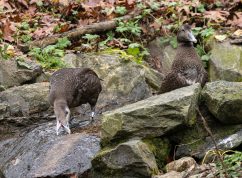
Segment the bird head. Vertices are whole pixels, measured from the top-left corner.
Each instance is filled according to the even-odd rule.
[[[185,25],[182,25],[178,31],[177,36],[177,41],[180,42],[185,43],[189,43],[193,42],[196,43],[197,41],[193,34],[191,30],[191,26],[187,24],[183,24]]]
[[[56,101],[54,104],[54,111],[57,121],[57,126],[56,131],[58,136],[60,128],[63,127],[65,131],[69,133],[70,135],[71,131],[69,127],[70,114],[70,110],[65,101]]]

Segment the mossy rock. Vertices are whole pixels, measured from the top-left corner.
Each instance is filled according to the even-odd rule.
[[[131,140],[126,142],[125,142],[113,147],[107,147],[101,150],[95,157],[92,161],[93,171],[93,177],[108,178],[121,178],[125,177],[140,178],[146,178],[158,173],[158,169],[155,158],[152,152],[149,148],[149,146],[140,140]]]
[[[217,119],[223,123],[228,124],[242,124],[242,82],[233,82],[221,81],[217,81],[215,82],[207,83],[203,89],[201,94],[202,98],[202,99],[209,110]]]
[[[210,40],[211,52],[211,58],[209,62],[209,73],[210,79],[211,81],[222,80],[238,82],[242,82],[242,47],[238,45],[231,45],[228,41],[221,43],[214,40]]]

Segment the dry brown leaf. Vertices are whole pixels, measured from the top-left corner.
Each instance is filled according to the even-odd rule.
[[[13,23],[8,20],[10,19],[6,19],[4,23],[3,24],[3,30],[2,28],[3,34],[3,39],[7,41],[12,42],[14,41],[13,34],[15,33],[16,29],[16,28],[13,24]]]
[[[8,2],[7,0],[0,0],[0,8],[1,6],[3,10],[8,10],[9,11],[13,10],[11,6]]]
[[[229,25],[242,28],[242,12],[241,12],[234,13],[237,15],[234,15],[233,19],[228,21],[228,23]]]
[[[19,3],[23,5],[27,8],[28,8],[28,3],[24,0],[18,0]]]
[[[217,11],[213,10],[215,11],[207,11],[204,13],[204,17],[212,20],[216,22],[226,21],[228,16],[229,16],[229,12],[225,11]]]

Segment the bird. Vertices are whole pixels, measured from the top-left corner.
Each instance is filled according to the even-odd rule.
[[[56,128],[56,134],[58,135],[61,127],[63,127],[68,134],[72,134],[69,126],[70,116],[71,115],[70,108],[76,107],[88,103],[91,108],[91,123],[95,114],[95,108],[100,92],[102,91],[101,80],[98,76],[92,69],[88,68],[62,68],[53,73],[50,79],[50,89],[48,98],[49,102],[54,108],[54,115],[55,113],[57,123]]]
[[[208,76],[207,72],[204,68],[202,62],[195,49],[192,43],[196,43],[197,41],[193,34],[192,35],[191,27],[189,24],[185,23],[179,29],[177,34],[177,38],[178,46],[176,54],[172,64],[170,72],[165,76],[161,84],[158,94],[160,94],[174,90],[183,87],[191,85],[196,83],[200,83],[202,87],[203,87],[208,80]]]

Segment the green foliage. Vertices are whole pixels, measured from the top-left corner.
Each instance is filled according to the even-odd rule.
[[[137,21],[129,21],[125,23],[126,22],[119,21],[118,23],[118,27],[116,29],[117,32],[124,33],[130,33],[136,36],[140,36],[141,32],[141,28],[138,23],[138,19]]]
[[[8,54],[7,50],[9,45],[5,44],[4,44],[2,48],[0,45],[0,57],[5,60],[8,60],[11,56],[12,55]]]
[[[87,40],[87,43],[83,43],[82,46],[85,48],[90,49],[94,48],[91,46],[95,46],[96,42],[96,40],[101,36],[94,34],[95,35],[91,34],[85,34],[82,38]]]
[[[37,48],[33,48],[29,53],[29,55],[36,58],[44,68],[48,69],[52,68],[53,69],[64,67],[65,65],[64,61],[61,60],[61,58],[65,55],[64,48],[68,47],[71,43],[70,42],[67,38],[61,38],[63,39],[59,39],[58,42],[54,45],[50,45],[44,48],[45,49]]]
[[[195,49],[196,49],[197,52],[199,56],[200,56],[205,68],[209,67],[208,66],[208,64],[210,57],[211,54],[206,52],[204,48],[204,46],[203,46],[199,44],[198,44]]]
[[[126,51],[128,55],[130,55],[134,56],[134,59],[136,63],[141,64],[143,62],[143,58],[148,55],[149,55],[149,54],[146,48],[145,48],[138,43],[131,43],[128,47],[128,49]]]
[[[25,43],[31,41],[32,39],[32,37],[31,36],[26,34],[27,35],[23,35],[20,37],[21,41]]]
[[[114,33],[111,31],[110,30],[107,34],[107,36],[106,40],[103,41],[99,43],[99,47],[101,48],[105,48],[108,42],[114,39]]]
[[[228,154],[228,152],[231,152],[231,151],[228,151],[223,154],[224,156],[223,163],[226,168],[227,174],[232,178],[237,178],[241,177],[241,173],[242,159],[242,152],[236,151],[232,151],[232,152],[232,154]],[[217,162],[216,164],[219,171],[220,176],[221,178],[223,174],[224,176],[225,171],[222,166],[220,162]]]
[[[199,37],[199,36],[203,38],[204,39],[206,39],[211,36],[215,33],[215,31],[212,27],[203,29],[202,27],[195,27],[197,28],[193,28],[192,31],[194,35]]]
[[[20,29],[24,30],[28,30],[30,27],[28,22],[25,21],[21,23],[20,28]]]
[[[116,13],[121,15],[125,15],[127,13],[127,9],[123,6],[117,6],[115,10]]]
[[[86,39],[90,42],[98,38],[100,36],[95,34],[94,35],[90,34],[86,34],[81,38]]]

